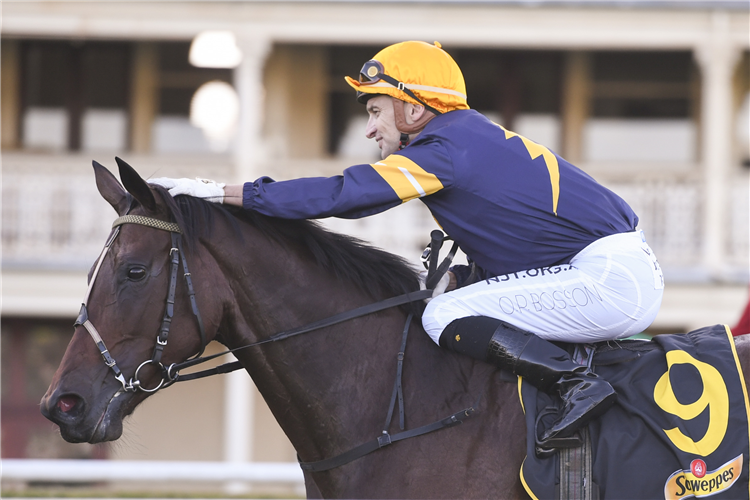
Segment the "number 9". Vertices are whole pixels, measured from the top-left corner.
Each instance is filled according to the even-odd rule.
[[[696,442],[684,434],[677,428],[663,430],[677,448],[684,452],[702,456],[706,456],[714,452],[723,440],[728,426],[729,410],[729,398],[725,383],[717,369],[706,363],[697,360],[684,351],[668,351],[666,355],[668,370],[656,383],[654,391],[654,400],[661,409],[684,420],[693,420],[709,406],[709,423],[708,428],[703,438]],[[703,392],[698,400],[686,406],[677,400],[670,382],[669,373],[671,367],[676,364],[691,364],[699,371],[703,386]]]

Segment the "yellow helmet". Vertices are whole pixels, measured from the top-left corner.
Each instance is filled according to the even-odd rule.
[[[458,109],[469,109],[467,102],[465,83],[461,70],[451,56],[444,51],[437,41],[433,45],[419,41],[406,41],[389,46],[382,50],[362,67],[358,80],[345,76],[347,83],[357,91],[357,99],[364,103],[372,94],[386,94],[403,101],[425,106],[429,110],[439,114]]]

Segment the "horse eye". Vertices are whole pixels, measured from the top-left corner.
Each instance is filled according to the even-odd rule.
[[[136,267],[128,270],[127,275],[128,279],[135,281],[142,280],[146,275],[146,271],[144,268]]]

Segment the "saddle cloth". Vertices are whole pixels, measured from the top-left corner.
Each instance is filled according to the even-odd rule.
[[[655,336],[652,341],[628,340],[596,344],[592,360],[595,372],[610,382],[618,394],[617,404],[604,415],[590,424],[593,488],[599,499],[655,499],[676,500],[688,498],[750,499],[749,463],[750,437],[748,426],[748,396],[731,333],[723,324],[686,333]],[[540,459],[535,452],[534,434],[539,416],[560,405],[559,399],[540,392],[523,380],[519,380],[519,390],[527,424],[527,457],[521,469],[521,479],[529,495],[536,499],[559,498],[559,454]]]

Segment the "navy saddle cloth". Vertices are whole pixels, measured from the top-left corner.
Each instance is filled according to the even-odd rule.
[[[748,429],[748,401],[746,388],[731,333],[725,325],[715,325],[683,334],[659,335],[648,341],[634,340],[614,341],[597,344],[592,359],[593,370],[613,385],[619,397],[615,406],[589,426],[592,450],[592,479],[600,499],[674,499],[711,497],[717,499],[746,499],[750,497],[748,474],[750,436]],[[534,434],[540,417],[559,407],[559,398],[542,393],[521,379],[519,388],[527,423],[527,457],[522,467],[521,477],[528,494],[537,499],[558,498],[560,478],[558,454],[541,459],[535,452]]]

